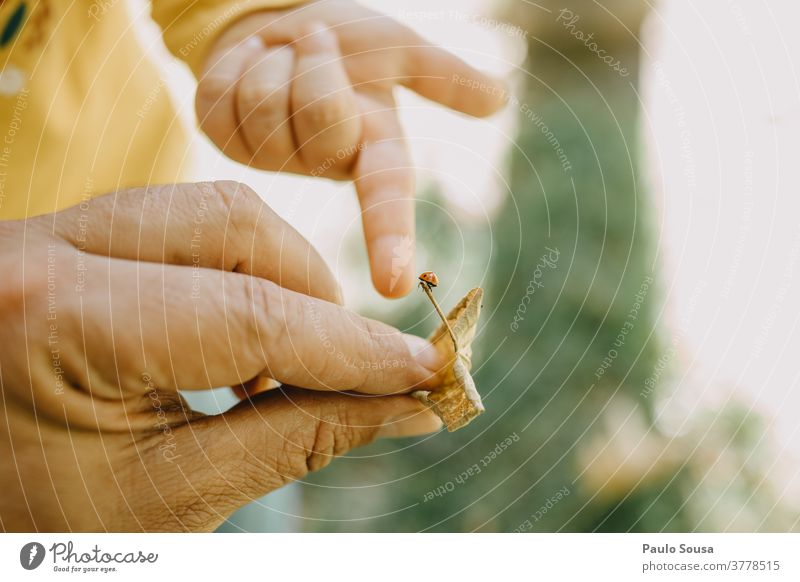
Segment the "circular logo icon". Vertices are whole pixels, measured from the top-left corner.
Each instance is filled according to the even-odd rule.
[[[20,562],[23,568],[27,570],[32,570],[41,565],[45,557],[45,549],[43,545],[37,542],[30,542],[23,546],[20,552]]]

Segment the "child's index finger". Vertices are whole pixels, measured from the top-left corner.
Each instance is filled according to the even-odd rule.
[[[372,280],[376,290],[386,297],[399,298],[409,293],[415,284],[414,170],[391,94],[386,96],[360,96],[364,132],[363,147],[354,169],[355,184],[361,206],[363,227],[369,257]]]

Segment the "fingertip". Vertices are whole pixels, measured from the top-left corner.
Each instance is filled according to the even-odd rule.
[[[376,273],[373,266],[372,280],[373,286],[380,295],[388,299],[399,299],[408,295],[413,288],[413,281],[404,274],[397,278],[389,274]]]
[[[369,246],[370,262],[373,285],[380,294],[388,298],[399,298],[407,295],[414,287],[414,280],[415,255],[413,239],[407,235],[387,234],[374,239]]]
[[[484,118],[492,115],[500,110],[505,106],[509,99],[509,89],[508,84],[504,81],[478,73],[473,82],[475,86],[470,88],[468,93],[464,94],[464,99],[462,103],[464,112],[475,117]]]
[[[427,435],[441,430],[443,423],[431,410],[420,403],[416,410],[399,414],[389,419],[379,430],[377,434],[377,438],[403,438]]]
[[[431,373],[436,374],[443,368],[446,363],[443,357],[431,342],[421,337],[410,334],[403,334],[403,338],[413,359]]]
[[[481,117],[487,117],[503,109],[508,104],[510,97],[510,89],[508,83],[504,80],[498,79],[494,79],[495,84],[499,91],[499,94],[495,96],[494,100],[489,102],[484,112],[478,115]]]
[[[259,375],[244,383],[231,386],[231,389],[236,397],[240,400],[244,400],[255,396],[258,394],[277,388],[281,384],[270,378]]]

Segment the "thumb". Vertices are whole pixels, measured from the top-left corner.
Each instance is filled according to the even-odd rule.
[[[167,456],[158,459],[156,467],[148,473],[169,479],[169,485],[161,488],[160,497],[178,522],[170,529],[211,530],[241,506],[329,464],[333,458],[381,437],[406,437],[429,433],[441,428],[441,422],[430,410],[414,398],[406,395],[377,397],[342,393],[325,393],[284,387],[243,402],[226,413],[199,419],[174,429],[175,445]],[[172,501],[165,492],[176,492]]]

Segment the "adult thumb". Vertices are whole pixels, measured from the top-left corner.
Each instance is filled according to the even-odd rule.
[[[156,460],[158,468],[149,469],[150,476],[168,480],[168,486],[161,488],[158,497],[166,506],[161,511],[169,512],[175,521],[169,528],[194,531],[212,530],[237,509],[245,504],[327,465],[336,457],[381,437],[405,437],[425,434],[439,429],[442,423],[430,410],[410,395],[372,396],[311,391],[284,387],[245,401],[224,414],[200,418],[173,429],[174,445]]]

